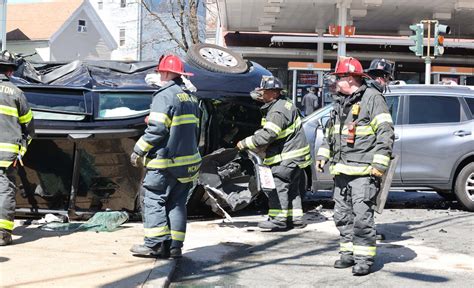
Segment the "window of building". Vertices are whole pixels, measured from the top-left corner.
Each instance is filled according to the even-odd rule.
[[[127,0],[121,0],[120,2],[120,6],[121,8],[125,8],[127,4]]]
[[[77,31],[82,33],[87,32],[86,21],[87,20],[78,20],[78,29]]]
[[[409,124],[441,123],[447,123],[460,122],[461,116],[461,108],[460,103],[457,97],[435,96],[410,96],[409,111]]]
[[[125,29],[123,28],[121,28],[119,32],[119,46],[124,46],[125,44]]]
[[[102,0],[98,0],[97,5],[98,3],[98,9],[101,10],[103,9],[103,1]]]
[[[468,105],[472,115],[474,116],[474,98],[465,98],[466,101]]]

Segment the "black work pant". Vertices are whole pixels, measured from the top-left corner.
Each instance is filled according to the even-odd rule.
[[[334,221],[340,233],[340,253],[342,258],[349,259],[353,259],[358,263],[362,263],[372,265],[376,254],[376,233],[374,219],[375,198],[379,190],[379,185],[378,180],[371,176],[350,176],[342,174],[335,176],[334,201],[335,201],[334,214]]]
[[[301,196],[301,183],[304,171],[297,166],[293,167],[289,167],[281,165],[276,165],[271,167],[272,172],[274,179],[276,188],[268,193],[269,203],[269,217],[277,221],[284,222],[295,222],[302,221],[303,215]]]
[[[173,176],[165,170],[147,170],[146,174],[143,181],[144,199],[143,207],[144,211],[143,216],[144,214],[145,246],[152,247],[166,240],[172,240],[171,247],[182,247],[185,238],[187,214],[186,207],[186,201],[189,191],[192,187],[192,183],[181,183]]]

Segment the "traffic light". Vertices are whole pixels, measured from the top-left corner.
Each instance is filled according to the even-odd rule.
[[[420,23],[421,24],[417,24],[411,25],[408,27],[415,33],[409,38],[413,40],[414,40],[415,45],[409,47],[410,50],[415,53],[416,56],[422,56],[423,54],[423,45],[424,25]]]
[[[450,27],[442,24],[437,23],[435,24],[434,39],[434,56],[440,56],[444,54],[444,36],[441,34],[449,34],[450,32]]]

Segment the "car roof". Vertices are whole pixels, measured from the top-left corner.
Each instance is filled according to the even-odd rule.
[[[456,94],[464,94],[474,95],[474,86],[450,85],[441,85],[433,84],[435,85],[417,84],[409,84],[405,85],[390,85],[388,91],[385,95],[389,95],[395,93],[432,93],[437,94],[441,93]]]

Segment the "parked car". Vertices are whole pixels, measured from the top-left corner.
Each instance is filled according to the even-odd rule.
[[[455,196],[467,210],[474,212],[474,87],[462,86],[418,85],[398,85],[390,87],[389,91],[385,94],[388,106],[395,125],[395,139],[393,153],[400,156],[393,180],[392,187],[408,189],[432,189],[442,196],[452,200]],[[313,157],[321,144],[324,129],[332,107],[329,105],[320,109],[304,119],[303,124],[307,138],[312,146]],[[312,191],[331,189],[333,184],[332,176],[326,172],[317,174],[312,166]]]
[[[11,81],[23,90],[33,110],[37,137],[32,142],[24,159],[25,166],[19,169],[17,203],[17,213],[40,213],[68,211],[71,216],[107,209],[136,212],[140,209],[139,192],[143,170],[132,167],[129,163],[129,156],[137,139],[142,135],[146,126],[144,120],[148,114],[153,94],[159,87],[146,84],[145,79],[156,68],[156,62],[136,62],[130,63],[103,61],[31,64],[23,60],[22,65]],[[214,154],[203,159],[204,175],[190,197],[189,207],[194,208],[206,203],[219,211],[216,203],[220,201],[220,207],[237,210],[249,204],[259,193],[256,165],[260,159],[254,154],[240,155],[234,147],[238,141],[250,135],[259,127],[261,122],[260,105],[251,99],[249,92],[260,85],[262,75],[272,75],[269,71],[256,63],[244,61],[231,51],[214,45],[204,44],[193,50],[185,69],[196,74],[190,79],[196,88],[201,110],[201,134],[199,148],[202,155]],[[221,159],[225,153],[226,161],[215,164],[216,149],[224,154],[216,158]],[[207,63],[207,67],[201,67],[199,63]],[[220,178],[218,182],[211,174]],[[208,193],[214,198],[211,202]],[[202,53],[202,59],[197,61]]]

